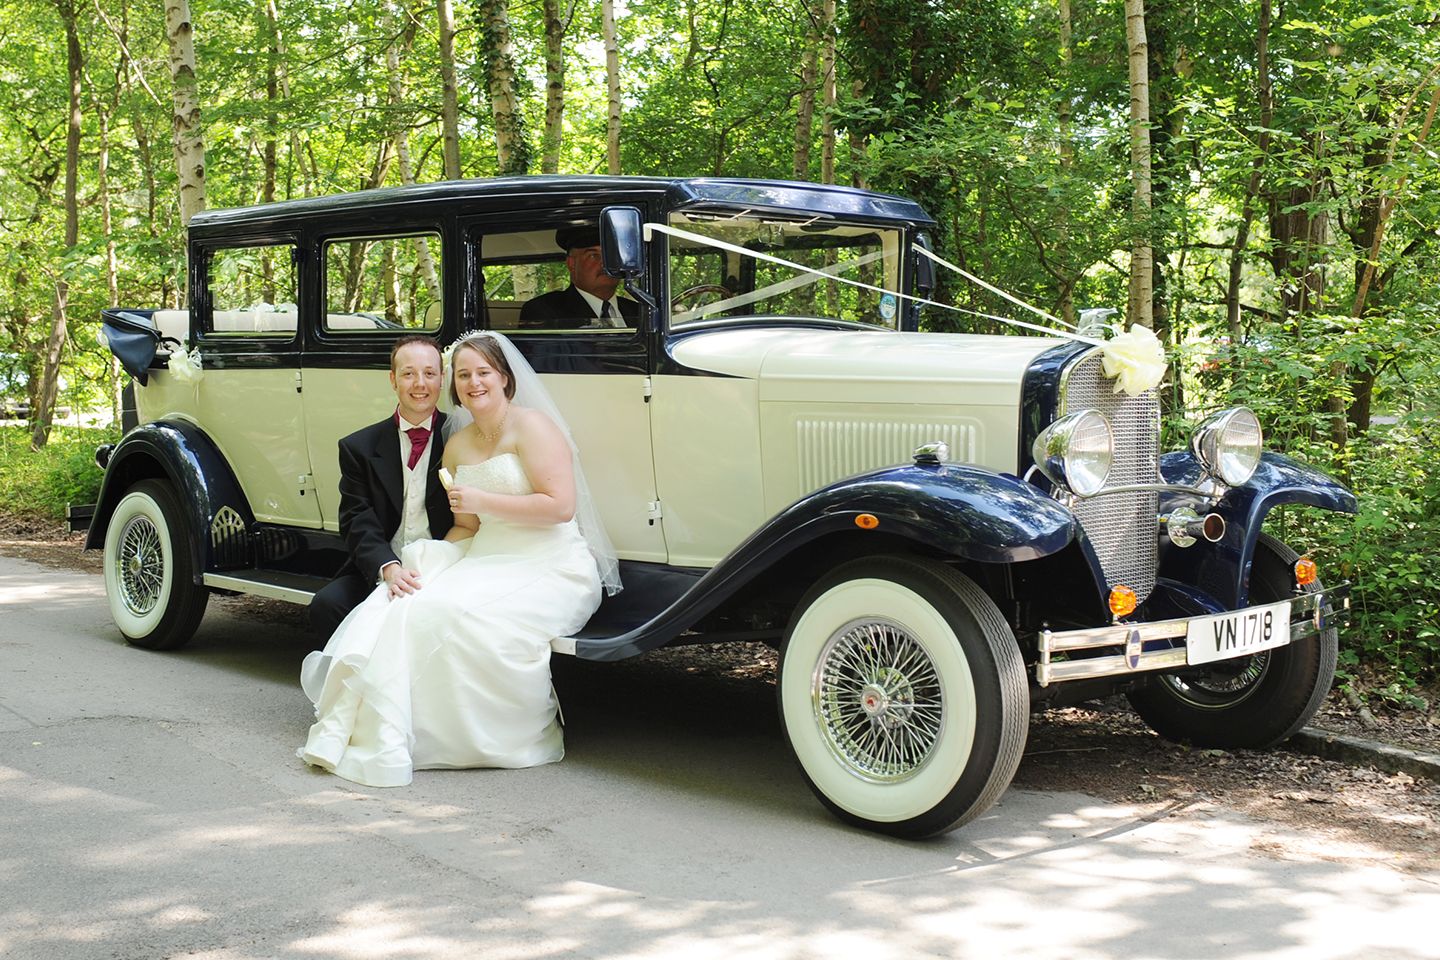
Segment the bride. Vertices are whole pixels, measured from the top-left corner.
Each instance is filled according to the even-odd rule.
[[[530,766],[558,761],[565,752],[549,670],[550,640],[579,631],[599,605],[602,589],[614,594],[620,587],[615,555],[599,521],[565,423],[533,370],[506,337],[476,332],[455,342],[443,393],[459,409],[448,419],[443,464],[455,481],[448,492],[455,524],[443,540],[421,540],[404,548],[402,564],[421,573],[421,590],[391,599],[383,583],[343,621],[323,650],[308,655],[301,669],[302,687],[315,705],[317,719],[298,755],[307,762],[355,782],[378,787],[408,785],[414,769]]]

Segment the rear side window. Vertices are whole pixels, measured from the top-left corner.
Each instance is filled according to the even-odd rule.
[[[325,331],[343,334],[385,331],[434,332],[440,330],[443,314],[441,279],[443,275],[441,239],[436,232],[400,236],[368,237],[333,240],[325,244],[325,312],[323,324]]]
[[[209,314],[205,319],[204,328],[208,334],[228,336],[293,338],[297,328],[298,286],[295,247],[289,243],[213,249],[207,260],[207,288],[209,295]]]

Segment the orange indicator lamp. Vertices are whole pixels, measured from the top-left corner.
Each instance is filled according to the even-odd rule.
[[[1109,608],[1115,618],[1127,616],[1136,609],[1138,602],[1136,592],[1131,588],[1124,585],[1116,585],[1110,592],[1108,602]]]
[[[867,513],[863,513],[856,516],[854,519],[856,526],[864,530],[872,530],[878,527],[880,522],[876,516]]]
[[[1294,563],[1294,573],[1297,584],[1301,586],[1307,586],[1317,581],[1318,575],[1317,566],[1313,560],[1308,557],[1301,557]]]

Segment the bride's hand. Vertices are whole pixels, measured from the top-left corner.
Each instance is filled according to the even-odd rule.
[[[481,513],[487,497],[487,493],[476,487],[457,485],[451,487],[448,493],[449,503],[453,512],[457,514],[477,514]]]

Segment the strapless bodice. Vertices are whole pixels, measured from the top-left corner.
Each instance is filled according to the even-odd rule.
[[[518,455],[511,452],[497,455],[477,464],[459,464],[455,472],[455,479],[458,484],[477,487],[488,492],[512,495],[526,495],[534,492]]]

